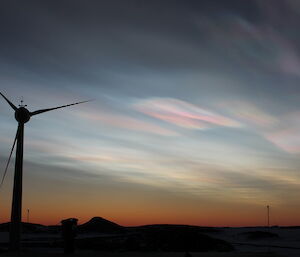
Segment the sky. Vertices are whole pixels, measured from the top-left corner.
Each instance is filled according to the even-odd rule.
[[[300,4],[298,0],[278,0],[274,1],[206,0],[198,1],[186,0],[160,1],[111,0],[95,1],[64,0],[26,1],[4,0],[0,4],[0,91],[17,105],[22,98],[30,111],[91,99],[91,102],[37,115],[26,124],[25,133],[23,201],[23,220],[27,219],[26,212],[30,210],[29,222],[57,225],[63,218],[76,217],[82,223],[97,215],[126,226],[161,223],[186,224],[209,226],[246,226],[267,225],[267,205],[270,205],[271,225],[300,225],[300,40],[299,36]],[[3,98],[0,102],[0,172],[2,176],[14,138],[17,126],[13,112]],[[6,179],[0,191],[0,222],[7,222],[10,218],[14,162],[13,158]]]

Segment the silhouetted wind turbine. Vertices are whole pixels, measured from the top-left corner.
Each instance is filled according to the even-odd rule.
[[[21,228],[22,202],[22,186],[23,164],[23,153],[24,131],[24,124],[28,122],[32,116],[34,116],[46,112],[66,107],[83,103],[90,101],[84,101],[61,106],[52,108],[44,109],[39,110],[31,112],[26,108],[24,108],[28,105],[23,105],[23,99],[21,103],[18,108],[10,101],[0,92],[1,95],[7,102],[15,112],[15,118],[18,123],[18,127],[16,135],[5,170],[1,183],[2,185],[8,168],[15,144],[17,144],[15,164],[14,182],[12,203],[11,216],[10,234],[9,238],[10,242],[10,250],[20,250]]]

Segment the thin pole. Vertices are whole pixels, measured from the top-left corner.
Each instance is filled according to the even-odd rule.
[[[23,165],[23,154],[24,132],[24,123],[20,122],[19,121],[18,128],[17,146],[16,153],[15,168],[14,179],[13,196],[11,214],[10,234],[9,235],[10,242],[9,249],[15,251],[20,250],[21,242],[21,229],[22,207],[22,187]]]
[[[268,204],[267,209],[267,226],[270,227],[270,209]]]

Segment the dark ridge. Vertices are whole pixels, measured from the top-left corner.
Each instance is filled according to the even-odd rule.
[[[31,233],[44,232],[48,231],[47,226],[46,226],[39,224],[32,223],[22,222],[22,232],[25,233]],[[10,222],[8,222],[0,224],[0,232],[8,232],[10,227]]]
[[[77,231],[79,235],[88,234],[88,238],[83,236],[76,238],[76,247],[79,249],[100,250],[140,251],[171,251],[175,252],[192,251],[198,252],[213,251],[231,251],[235,249],[231,244],[223,240],[214,238],[204,233],[218,231],[213,228],[184,225],[172,225],[168,224],[156,225],[148,225],[136,227],[124,227],[100,217],[94,217],[89,221],[77,227]],[[46,232],[50,236],[36,237],[23,240],[22,245],[28,247],[63,247],[63,240],[59,237],[53,237],[51,233],[61,233],[61,226],[44,226],[39,224],[27,223],[22,223],[23,231],[27,233],[35,233]],[[9,231],[9,223],[0,224],[0,231]]]
[[[219,251],[230,251],[234,250],[232,245],[223,240],[217,239],[204,234],[201,227],[194,226],[180,225],[152,225],[143,227],[143,233],[146,239],[150,246],[152,246],[154,250],[173,251],[212,251],[210,250]]]
[[[77,247],[82,249],[103,250],[107,251],[111,250],[132,251],[157,251],[176,252],[193,251],[197,252],[216,251],[224,252],[229,251],[233,251],[234,247],[229,243],[223,240],[217,239],[201,233],[197,227],[164,225],[157,225],[153,226],[133,227],[128,230],[134,230],[134,233],[125,233],[112,237],[102,237],[84,238],[76,240]]]
[[[193,229],[203,233],[216,232],[220,232],[220,230],[213,227],[209,227],[189,225],[168,224],[167,224],[150,224],[152,225],[147,225],[132,227],[129,228],[137,230],[142,229],[167,229],[171,230],[184,229]]]
[[[109,233],[114,233],[123,232],[125,228],[115,223],[105,219],[101,217],[94,217],[89,221],[83,224],[78,226],[78,232],[90,232]]]
[[[300,226],[282,226],[284,227],[279,227],[282,229],[300,229]]]
[[[279,237],[278,234],[270,232],[264,231],[252,231],[248,232],[244,232],[239,234],[246,236],[248,239],[255,240],[271,238],[277,238]]]

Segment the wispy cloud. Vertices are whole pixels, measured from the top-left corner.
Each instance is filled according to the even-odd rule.
[[[288,153],[300,153],[300,121],[299,123],[300,116],[300,112],[293,112],[282,115],[275,116],[260,108],[256,105],[248,101],[243,101],[235,101],[225,102],[219,105],[223,110],[224,112],[229,114],[233,117],[240,122],[244,124],[251,130],[255,133],[259,135],[270,142],[278,148]]]
[[[153,117],[176,125],[180,127],[191,129],[206,129],[214,126],[235,127],[240,127],[241,125],[239,122],[224,116],[218,114],[206,109],[204,109],[196,105],[180,100],[172,98],[151,98],[137,101],[133,106],[136,110]]]
[[[252,102],[247,101],[243,100],[235,100],[228,102],[224,102],[218,105],[222,108],[223,112],[224,111],[232,116],[237,120],[244,124],[257,127],[270,127],[276,125],[277,122],[278,124],[278,119],[274,116],[263,110],[256,105]]]
[[[296,114],[292,114],[287,117],[283,118],[281,123],[280,126],[267,132],[264,134],[265,138],[271,142],[279,148],[287,152],[292,153],[300,153],[300,125],[298,121],[300,118],[300,113]]]
[[[145,121],[123,114],[119,114],[103,112],[91,113],[92,112],[86,113],[83,112],[78,114],[83,118],[87,119],[91,121],[97,122],[100,124],[118,128],[141,132],[155,134],[165,136],[176,136],[177,134],[175,131],[168,129],[150,122]]]

